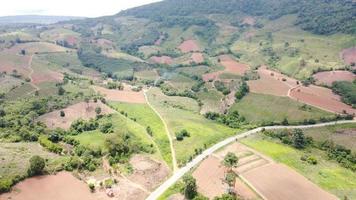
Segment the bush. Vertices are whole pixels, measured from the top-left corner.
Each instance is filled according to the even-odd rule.
[[[0,193],[6,192],[10,191],[12,184],[13,186],[13,181],[11,179],[3,178],[5,179],[0,179]]]
[[[52,142],[45,136],[41,136],[40,135],[39,140],[40,145],[52,152],[59,154],[63,151],[63,148],[58,144],[56,144]]]
[[[91,192],[94,192],[95,190],[95,185],[93,183],[89,183],[88,186]]]
[[[177,140],[180,141],[184,140],[184,137],[190,137],[190,133],[186,130],[184,129],[180,131],[175,133],[176,137]]]
[[[30,163],[29,169],[28,170],[28,174],[29,176],[33,176],[42,174],[43,170],[45,166],[45,161],[42,157],[38,156],[34,156],[32,157],[31,157],[29,161]]]

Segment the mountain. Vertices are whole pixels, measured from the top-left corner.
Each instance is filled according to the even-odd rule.
[[[19,15],[15,16],[6,16],[0,17],[0,25],[17,24],[53,24],[62,21],[67,21],[71,20],[84,19],[84,17],[63,16],[54,16],[36,15]]]

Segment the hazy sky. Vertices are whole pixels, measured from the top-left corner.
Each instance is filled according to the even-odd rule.
[[[6,0],[6,3],[2,2],[0,9],[0,16],[17,15],[55,15],[76,16],[95,17],[107,15],[112,15],[117,13],[121,10],[158,1],[160,0]]]

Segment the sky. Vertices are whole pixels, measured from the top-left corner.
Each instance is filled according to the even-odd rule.
[[[6,4],[4,1],[0,7],[0,16],[25,15],[44,15],[75,16],[92,17],[96,17],[116,14],[120,11],[130,8],[159,1],[160,0],[6,0]]]

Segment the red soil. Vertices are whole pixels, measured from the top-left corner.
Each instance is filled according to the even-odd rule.
[[[95,103],[91,102],[88,104],[84,102],[81,102],[63,109],[65,113],[65,117],[60,117],[60,112],[59,110],[51,112],[41,116],[36,121],[40,121],[46,124],[48,128],[49,128],[53,129],[59,127],[57,128],[69,129],[72,123],[73,122],[78,119],[83,119],[88,120],[95,117],[96,116],[95,109],[96,107],[100,107],[102,111],[101,110],[101,114],[109,114],[114,112],[113,110],[104,104],[100,102]]]
[[[251,92],[258,93],[273,95],[278,96],[287,96],[290,89],[297,86],[297,80],[294,79],[286,76],[277,72],[267,69],[267,66],[263,66],[258,69],[258,73],[260,77],[260,79],[251,81],[247,81]]]
[[[204,62],[204,58],[202,53],[193,53],[191,57],[192,61],[198,64],[199,64],[203,62]]]
[[[139,103],[143,104],[146,103],[145,97],[143,91],[137,92],[126,90],[121,91],[119,90],[113,90],[107,89],[102,87],[94,86],[95,91],[99,92],[100,93],[105,96],[106,99],[110,101],[116,101],[132,103]]]
[[[196,40],[187,40],[183,42],[178,48],[184,53],[194,52],[199,51],[201,50]]]
[[[296,100],[328,111],[342,114],[345,111],[350,114],[356,114],[356,109],[354,109],[350,106],[345,104],[340,101],[340,97],[337,95],[333,94],[331,90],[326,88],[310,85],[312,86],[306,87],[302,86],[292,89],[290,93],[290,97]]]
[[[6,54],[0,54],[0,72],[6,72],[9,74],[10,74],[14,71],[12,70],[17,70],[18,74],[20,74],[25,77],[28,77],[30,70],[28,67],[28,63],[30,59],[30,57],[28,56],[23,56],[11,55],[12,58],[10,60]]]
[[[36,72],[32,74],[32,83],[37,84],[45,82],[61,82],[63,80],[64,76],[63,74],[55,71],[49,71],[42,73],[40,72]]]
[[[228,55],[219,56],[221,65],[225,67],[225,69],[221,71],[214,72],[206,74],[205,74],[202,76],[203,80],[207,82],[207,81],[212,80],[217,80],[220,75],[224,73],[230,73],[240,75],[244,75],[246,71],[250,70],[249,69],[249,66],[245,64],[239,63]]]
[[[225,167],[221,165],[221,161],[217,158],[210,156],[200,164],[198,168],[193,172],[193,177],[197,180],[198,192],[211,199],[217,196],[220,196],[225,193],[229,186],[224,182],[225,172]],[[235,189],[238,195],[242,196],[244,200],[245,199],[256,199],[256,196],[252,190],[243,182],[237,177],[235,184]]]
[[[173,59],[171,57],[167,56],[160,56],[162,57],[156,56],[154,56],[150,58],[151,61],[155,63],[162,64],[166,64],[171,65],[173,63]]]
[[[324,84],[330,86],[331,86],[333,82],[338,81],[347,81],[352,82],[356,77],[354,74],[348,71],[330,71],[326,72],[320,72],[312,76],[318,81],[316,82],[319,86],[319,84]]]
[[[272,164],[265,165],[251,170],[241,175],[261,194],[267,199],[280,200],[301,200],[299,199],[308,200],[314,200],[318,199],[327,200],[334,200],[339,199],[333,195],[326,192],[304,177],[293,170],[285,166],[280,164],[276,164],[272,163]]]
[[[339,54],[341,54],[341,58],[343,59],[345,63],[351,65],[349,64],[356,63],[356,47],[352,47],[352,48],[345,49]]]
[[[61,172],[56,175],[42,176],[30,178],[15,185],[14,190],[10,193],[0,195],[0,199],[5,200],[5,199],[20,200],[85,200],[95,200],[87,185],[79,180],[69,173],[65,172]]]
[[[69,45],[73,46],[77,44],[78,42],[78,38],[74,36],[68,36],[67,38],[66,36],[66,41],[67,41]]]
[[[219,57],[220,58],[220,62],[225,68],[225,72],[232,73],[240,75],[244,75],[245,72],[249,70],[249,66],[247,64],[243,64],[238,62],[229,56],[228,55],[224,55]]]

